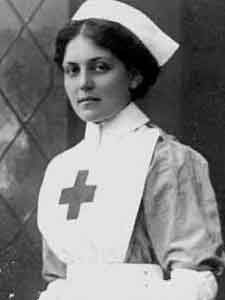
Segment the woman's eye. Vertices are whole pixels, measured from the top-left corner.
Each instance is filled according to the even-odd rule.
[[[66,65],[63,69],[64,71],[64,74],[70,76],[68,77],[72,77],[76,75],[79,71],[79,70],[78,66],[73,65],[69,65],[67,67]]]
[[[110,70],[110,66],[108,64],[104,63],[97,63],[94,67],[95,71],[100,72],[105,72],[109,70]]]

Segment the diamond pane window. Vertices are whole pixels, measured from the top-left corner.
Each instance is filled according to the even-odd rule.
[[[62,84],[62,79],[54,66],[52,58],[53,54],[54,39],[57,31],[68,19],[69,6],[68,1],[54,0],[2,0],[0,4],[0,217],[0,299],[32,300],[37,299],[38,292],[42,288],[44,283],[41,279],[41,237],[37,227],[36,216],[38,193],[47,163],[53,156],[67,148],[67,103]]]

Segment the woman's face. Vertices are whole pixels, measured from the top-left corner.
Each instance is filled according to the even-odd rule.
[[[63,63],[65,89],[74,110],[79,117],[85,121],[102,122],[113,117],[127,105],[130,101],[129,87],[132,79],[129,73],[122,62],[115,57],[111,52],[95,45],[94,42],[85,36],[79,35],[68,43],[65,52]]]

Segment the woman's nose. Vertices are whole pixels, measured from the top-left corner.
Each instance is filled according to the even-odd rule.
[[[80,89],[85,91],[93,89],[94,85],[94,81],[91,75],[87,70],[83,70],[80,74]]]

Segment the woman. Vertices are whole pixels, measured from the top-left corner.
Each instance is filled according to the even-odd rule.
[[[40,296],[40,300],[105,298],[170,300],[174,299],[191,300],[210,300],[215,298],[218,289],[217,280],[224,268],[224,255],[218,213],[214,193],[209,180],[207,162],[199,153],[175,140],[151,123],[149,119],[134,103],[144,96],[157,79],[161,67],[165,64],[178,48],[178,44],[161,31],[146,15],[131,6],[115,0],[89,0],[84,2],[75,14],[71,22],[62,29],[57,36],[55,60],[64,73],[65,90],[76,114],[87,123],[85,137],[79,144],[54,158],[48,166],[40,192],[38,214],[38,224],[43,237],[43,274],[49,282],[47,289]]]

